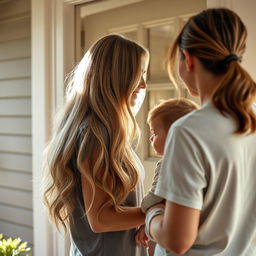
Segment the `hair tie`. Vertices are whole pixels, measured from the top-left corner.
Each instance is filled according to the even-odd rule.
[[[231,54],[229,55],[222,61],[221,62],[222,65],[224,66],[228,65],[231,61],[237,61],[241,62],[241,58],[239,57],[235,54]]]

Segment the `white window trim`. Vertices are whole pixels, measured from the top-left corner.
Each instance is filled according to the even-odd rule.
[[[207,8],[223,7],[230,8],[228,9],[233,9],[233,1],[235,0],[207,0]]]
[[[108,33],[118,33],[116,34],[121,33],[134,32],[132,31],[138,32],[138,24],[134,24],[132,25],[124,26],[112,28],[108,30]]]
[[[101,2],[97,2],[97,0],[94,2],[96,3],[91,3],[91,4],[85,7],[81,7],[81,16],[82,18],[88,15],[90,15],[105,11],[110,10],[114,8],[122,7],[123,6],[128,5],[139,2],[146,1],[144,0],[108,0]],[[74,2],[74,0],[67,0],[64,2]],[[81,0],[80,2],[82,2]],[[84,2],[86,2],[85,0]]]
[[[152,28],[165,25],[174,24],[175,22],[176,17],[175,19],[175,17],[171,17],[169,18],[159,19],[151,21],[145,22],[142,23],[144,27],[148,29],[148,28]]]

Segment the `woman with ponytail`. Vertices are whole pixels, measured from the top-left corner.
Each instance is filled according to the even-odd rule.
[[[175,122],[170,128],[166,142],[163,163],[155,194],[167,200],[165,206],[158,205],[148,210],[146,218],[146,230],[149,237],[158,243],[155,253],[157,256],[178,254],[196,256],[218,255],[225,256],[249,256],[256,255],[256,117],[256,109],[254,103],[256,99],[256,84],[240,64],[245,51],[247,33],[246,28],[236,13],[227,9],[208,9],[189,19],[175,41],[169,53],[168,69],[171,79],[175,84],[175,62],[179,60],[179,75],[191,95],[200,97],[202,107]]]
[[[143,194],[142,182],[144,175],[144,170],[137,156],[133,150],[134,140],[138,134],[138,129],[135,117],[135,110],[139,99],[146,87],[145,76],[149,59],[148,51],[134,42],[117,35],[109,35],[98,40],[87,52],[72,74],[67,90],[67,100],[58,118],[52,138],[45,152],[45,167],[46,186],[44,197],[51,219],[58,228],[62,227],[70,232],[71,240],[70,256],[147,256],[145,248],[136,249],[135,240],[136,227],[144,224],[145,216],[139,207]]]

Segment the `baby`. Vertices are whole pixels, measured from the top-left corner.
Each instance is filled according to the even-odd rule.
[[[152,109],[149,113],[147,121],[149,125],[151,134],[150,139],[153,148],[157,155],[162,157],[164,153],[164,146],[168,131],[171,125],[178,119],[194,110],[198,109],[198,106],[193,102],[184,98],[179,99],[171,99],[164,101]],[[154,205],[163,201],[164,199],[154,194],[157,182],[159,176],[161,164],[161,160],[157,164],[155,170],[153,182],[151,188],[148,193],[143,199],[141,205],[142,210],[145,214],[148,209]],[[136,243],[138,247],[140,244],[147,245],[147,238],[144,231],[144,227],[141,227],[136,235]]]

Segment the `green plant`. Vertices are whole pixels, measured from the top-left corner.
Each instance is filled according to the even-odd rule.
[[[4,239],[2,234],[0,234],[0,256],[28,256],[32,254],[28,253],[30,250],[29,246],[28,248],[27,246],[27,242],[21,242],[23,241],[19,238],[13,239],[12,238]]]

